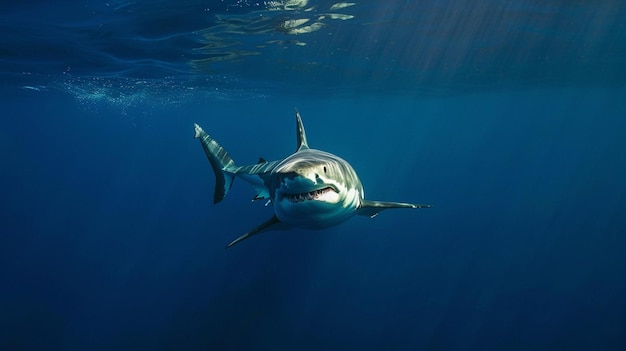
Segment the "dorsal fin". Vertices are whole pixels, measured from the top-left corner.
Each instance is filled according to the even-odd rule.
[[[309,149],[306,137],[305,129],[304,128],[301,117],[299,113],[296,108],[297,131],[296,129],[297,135],[297,150],[295,151],[299,151],[303,149]]]
[[[258,164],[260,164],[267,163],[267,162],[263,157],[259,157],[259,159],[257,163]]]

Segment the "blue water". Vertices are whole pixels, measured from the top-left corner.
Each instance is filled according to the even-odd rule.
[[[626,6],[622,1],[390,1],[343,3],[316,0],[281,2],[162,0],[155,1],[63,2],[26,1],[0,5],[0,161],[0,350],[626,350]],[[367,199],[431,203],[432,209],[387,211],[374,219],[359,217],[325,231],[267,232],[225,250],[226,243],[271,217],[272,209],[250,199],[256,194],[248,184],[237,179],[224,202],[213,206],[214,174],[192,130],[195,121],[220,142],[239,165],[285,157],[295,149],[294,110],[302,112],[310,146],[335,153],[351,162],[363,182]]]

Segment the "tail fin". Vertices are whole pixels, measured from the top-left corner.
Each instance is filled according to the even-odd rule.
[[[199,138],[201,143],[215,174],[216,182],[214,196],[214,203],[220,202],[226,195],[231,188],[234,178],[234,174],[228,170],[234,166],[234,162],[225,150],[221,146],[198,125],[194,124],[195,135],[194,138]]]

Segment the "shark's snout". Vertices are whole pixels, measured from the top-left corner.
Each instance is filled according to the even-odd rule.
[[[289,194],[303,194],[316,191],[327,188],[332,191],[339,192],[339,190],[335,184],[327,183],[317,174],[307,170],[303,170],[300,172],[295,171],[281,174],[280,179],[279,189],[282,193]]]

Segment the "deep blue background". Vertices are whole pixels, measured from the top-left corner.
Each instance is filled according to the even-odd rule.
[[[416,9],[406,4],[379,8],[356,4],[358,26],[345,29],[362,35],[346,42],[366,43],[368,15],[389,16],[387,41],[414,38],[400,51],[352,45],[343,59],[358,61],[358,53],[381,50],[380,60],[358,72],[340,59],[322,68],[290,72],[289,65],[260,58],[279,56],[274,50],[252,57],[256,70],[247,61],[224,64],[223,71],[201,73],[170,57],[180,42],[161,41],[169,49],[155,61],[141,61],[146,49],[124,64],[116,54],[127,52],[85,43],[124,42],[130,33],[187,32],[214,23],[191,10],[198,1],[184,1],[174,13],[158,6],[112,3],[117,10],[81,22],[77,20],[98,6],[58,6],[60,32],[43,41],[62,42],[65,34],[96,33],[97,22],[122,24],[96,40],[63,43],[92,53],[32,56],[40,36],[24,36],[23,50],[2,50],[2,123],[0,129],[0,350],[383,350],[625,350],[626,344],[626,91],[617,64],[625,31],[617,19],[624,13],[617,3],[605,2],[590,12],[555,2],[542,7],[532,1],[510,4],[521,19],[514,27],[522,36],[541,33],[547,40],[513,43],[496,53],[478,76],[465,75],[465,68],[448,66],[465,46],[452,42],[445,56],[431,55],[428,67],[412,66],[415,46],[440,47],[447,37],[474,27],[470,42],[490,43],[494,38],[478,19],[474,26],[455,20],[469,14],[498,12],[487,2],[465,8],[436,3],[431,8],[454,31],[433,37],[417,36],[402,19]],[[434,209],[386,211],[375,219],[359,217],[337,227],[317,232],[297,230],[264,233],[225,251],[225,244],[270,217],[271,209],[250,201],[255,192],[240,180],[220,205],[212,205],[213,173],[197,140],[193,140],[193,122],[199,123],[224,146],[239,165],[284,157],[295,150],[294,106],[302,113],[310,146],[335,153],[351,162],[363,181],[367,199],[432,203]],[[32,2],[41,11],[29,17],[25,5],[8,8],[4,19],[31,21],[33,32],[44,31],[54,13],[42,3]],[[284,55],[303,64],[326,56],[325,47],[311,40],[307,50],[319,51],[313,56],[287,48]],[[537,66],[536,57],[548,57],[551,50],[570,65],[557,70]],[[176,19],[192,12],[195,20],[168,22],[171,27],[148,24],[166,14]],[[402,70],[413,69],[408,77],[379,74],[395,59]],[[62,67],[65,57],[81,58],[83,75]],[[325,85],[319,74],[339,71],[346,73]],[[141,73],[170,69],[167,78],[141,77]],[[105,65],[87,60],[108,53],[115,57]],[[556,43],[587,43],[564,53]],[[583,29],[563,30],[569,20],[578,20]],[[478,56],[469,48],[465,57],[475,66]],[[23,27],[4,21],[14,35]]]

